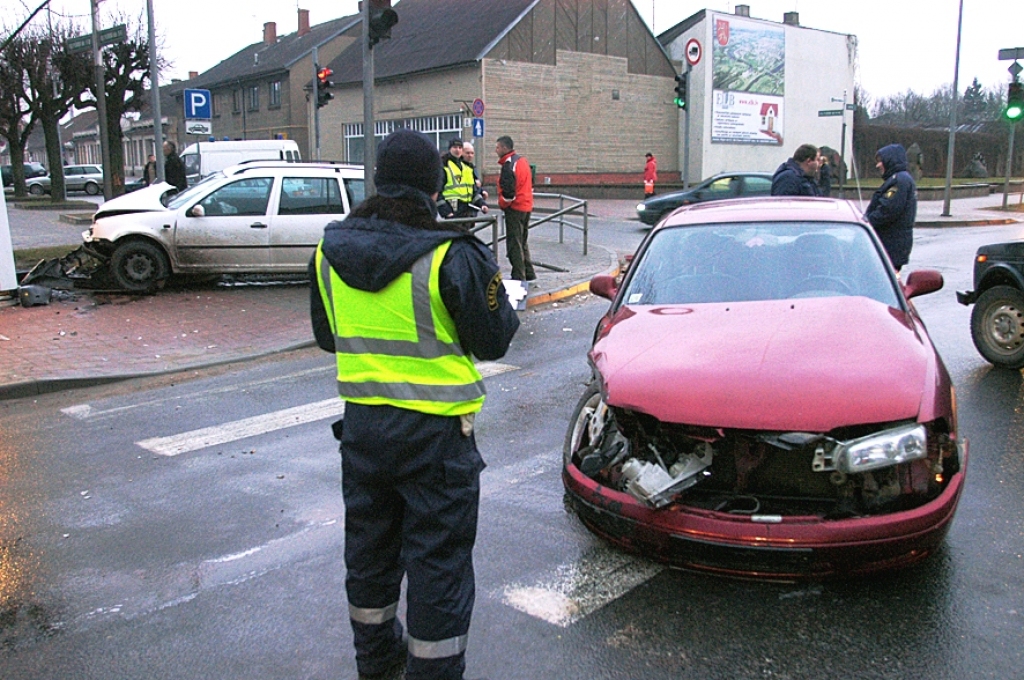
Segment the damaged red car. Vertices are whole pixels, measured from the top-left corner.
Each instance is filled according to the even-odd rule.
[[[932,270],[913,270],[901,283],[874,232],[849,203],[833,200],[764,198],[698,205],[676,211],[646,236],[622,281],[604,275],[593,278],[590,291],[613,302],[597,326],[589,358],[594,378],[574,411],[565,440],[563,480],[572,507],[588,528],[618,546],[681,567],[747,577],[791,579],[850,575],[907,566],[931,555],[947,534],[964,484],[968,448],[958,435],[955,392],[947,371],[910,299],[942,288],[942,274]]]

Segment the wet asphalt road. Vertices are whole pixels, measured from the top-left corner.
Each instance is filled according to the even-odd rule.
[[[469,677],[519,678],[1017,678],[1024,666],[1024,441],[1020,373],[992,369],[977,355],[969,338],[969,309],[956,304],[953,290],[969,288],[971,257],[977,245],[1018,236],[1008,227],[919,231],[910,268],[937,266],[946,277],[946,289],[916,302],[958,388],[961,432],[971,440],[968,485],[944,548],[924,565],[902,572],[848,582],[764,584],[689,574],[626,558],[590,535],[564,508],[558,470],[566,421],[587,376],[584,354],[604,301],[586,298],[528,313],[502,371],[487,379],[489,399],[478,425],[479,443],[487,461],[477,553],[478,594],[469,652]],[[308,350],[228,368],[0,404],[0,678],[247,678],[354,678],[343,593],[339,461],[325,419],[258,434],[250,422],[244,435],[171,456],[155,454],[141,443],[254,418],[261,424],[276,411],[332,399],[330,358]],[[568,593],[582,606],[576,613],[519,610],[516,596],[538,591]]]

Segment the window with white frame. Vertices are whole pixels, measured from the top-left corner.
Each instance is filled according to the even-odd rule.
[[[460,113],[443,115],[380,121],[375,121],[375,137],[378,143],[395,130],[406,128],[419,131],[431,138],[439,150],[445,150],[449,138],[462,135],[463,118]],[[364,139],[362,123],[352,123],[344,125],[346,161],[352,163],[362,163],[363,159]]]

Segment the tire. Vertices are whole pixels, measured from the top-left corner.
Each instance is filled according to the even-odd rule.
[[[987,360],[997,366],[1010,369],[1024,368],[1024,294],[1019,289],[1009,286],[996,286],[985,291],[977,300],[972,311],[971,320],[971,329],[972,339],[979,353]]]
[[[589,385],[574,409],[566,435],[563,447],[563,464],[567,467],[574,463],[573,456],[582,448],[593,444],[593,429],[591,425],[595,414],[603,411],[603,401],[599,389],[594,385]]]
[[[29,193],[35,196],[41,196],[45,193],[43,187],[39,184],[30,185],[28,189]]]
[[[169,275],[170,269],[167,257],[157,245],[147,241],[136,240],[126,242],[117,246],[111,258],[110,268],[115,280],[120,287],[131,292],[142,293],[152,292],[162,285]]]
[[[90,182],[84,186],[84,190],[86,194],[93,196],[99,194],[100,190],[98,184]]]

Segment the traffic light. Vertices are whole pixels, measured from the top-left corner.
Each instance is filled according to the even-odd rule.
[[[1015,80],[1008,85],[1007,96],[1007,107],[1004,114],[1007,119],[1014,122],[1020,120],[1024,114],[1024,84]]]
[[[391,0],[367,0],[369,4],[369,20],[368,25],[369,45],[371,49],[381,40],[391,38],[391,28],[398,23],[398,15],[391,7]]]
[[[333,82],[328,79],[333,75],[333,70],[326,67],[317,69],[317,107],[319,108],[324,106],[335,97],[329,90],[333,85]]]
[[[675,90],[676,95],[674,100],[676,105],[679,109],[686,109],[688,97],[688,71],[685,71],[675,76],[676,83]]]

